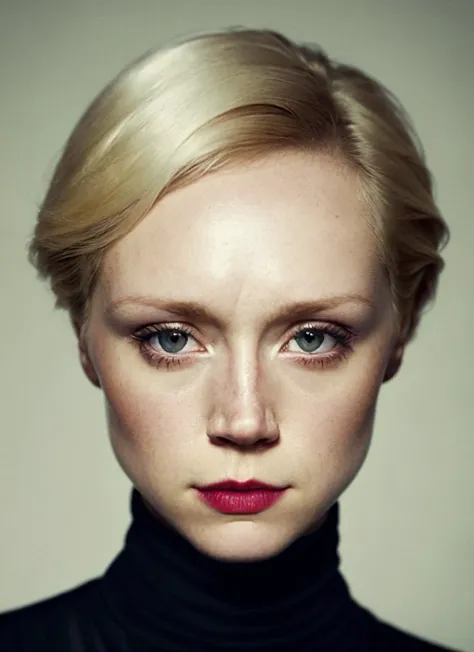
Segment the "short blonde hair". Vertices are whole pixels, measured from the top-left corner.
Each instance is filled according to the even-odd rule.
[[[424,307],[434,296],[443,261],[439,253],[448,239],[448,230],[433,199],[432,181],[419,142],[401,105],[384,86],[354,67],[331,61],[321,49],[297,44],[273,31],[238,29],[199,36],[145,56],[120,73],[92,103],[71,133],[40,210],[30,249],[30,259],[42,277],[50,279],[57,306],[67,309],[76,327],[83,322],[105,252],[136,225],[165,194],[223,167],[287,148],[333,152],[342,157],[357,171],[370,214],[400,322],[401,336],[406,343],[414,334]]]

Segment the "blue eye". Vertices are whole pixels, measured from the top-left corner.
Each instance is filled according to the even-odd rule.
[[[176,330],[164,330],[152,334],[149,340],[150,345],[154,348],[153,344],[153,340],[157,339],[159,345],[166,353],[175,354],[181,352],[188,342],[189,336],[184,332]]]
[[[164,327],[160,324],[147,326],[134,334],[133,338],[139,341],[141,354],[154,366],[157,367],[165,366],[169,369],[175,366],[179,366],[188,361],[188,354],[196,352],[194,349],[189,350],[188,344],[192,341],[197,344],[193,336],[184,325],[178,328],[171,325]]]
[[[306,329],[299,332],[294,338],[298,345],[304,352],[309,353],[314,353],[320,348],[324,341],[326,334],[312,329]]]
[[[343,343],[344,337],[341,335],[332,334],[326,330],[322,330],[318,328],[304,328],[296,333],[288,345],[287,350],[293,352],[302,352],[308,354],[326,354],[330,353],[337,347],[338,343]]]
[[[323,367],[336,364],[346,357],[352,350],[354,335],[340,326],[334,324],[314,325],[301,325],[282,350],[284,353],[300,354],[293,357],[294,361],[305,366],[310,365]],[[156,367],[166,366],[167,369],[184,364],[191,364],[196,361],[196,353],[206,353],[206,349],[202,347],[185,324],[155,324],[144,328],[134,334],[133,339],[140,341],[140,352],[150,364]]]

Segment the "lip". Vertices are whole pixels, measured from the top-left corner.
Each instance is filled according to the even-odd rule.
[[[284,494],[288,487],[279,487],[255,480],[249,480],[245,482],[240,482],[232,480],[227,480],[205,486],[196,488],[199,498],[209,506],[215,510],[225,514],[255,514],[263,511],[269,508],[279,500]]]
[[[215,483],[198,487],[199,491],[207,491],[224,490],[239,491],[262,490],[268,490],[272,491],[279,490],[283,490],[287,488],[287,486],[277,486],[262,482],[255,479],[250,479],[246,481],[242,482],[230,479],[229,480],[225,480]]]

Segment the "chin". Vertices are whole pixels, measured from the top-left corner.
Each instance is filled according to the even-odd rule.
[[[280,528],[276,529],[268,524],[258,523],[252,521],[239,520],[241,521],[228,522],[201,530],[194,536],[188,536],[189,540],[195,548],[204,554],[218,560],[230,562],[251,562],[263,560],[276,556],[288,547],[297,537],[296,533],[291,533]]]

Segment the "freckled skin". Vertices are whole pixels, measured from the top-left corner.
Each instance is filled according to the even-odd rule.
[[[223,559],[255,560],[275,555],[317,524],[358,473],[369,449],[378,392],[393,358],[401,358],[388,286],[367,221],[366,209],[359,196],[356,176],[345,165],[322,154],[285,153],[270,156],[256,163],[212,174],[163,198],[134,230],[109,250],[91,304],[90,320],[80,340],[81,361],[88,377],[102,388],[105,396],[111,443],[120,465],[156,513],[208,555]],[[276,308],[290,303],[351,294],[363,295],[375,305],[351,302],[307,316],[303,323],[314,322],[320,327],[336,322],[358,334],[345,358],[324,366],[303,364],[297,359],[303,353],[294,340],[294,319],[278,325],[268,320]],[[193,486],[223,480],[256,478],[272,484],[290,486],[283,498],[269,509],[254,515],[223,515],[198,500]],[[194,330],[182,354],[188,361],[171,369],[151,365],[129,334],[150,324],[186,324]],[[196,302],[215,314],[220,323],[191,322],[157,307],[130,304],[112,319],[105,311],[113,301],[132,295]],[[290,352],[281,350],[291,340]]]

